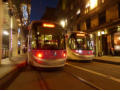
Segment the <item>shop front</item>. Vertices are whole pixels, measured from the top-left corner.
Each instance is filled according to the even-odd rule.
[[[120,32],[116,32],[114,35],[114,55],[116,56],[120,56]]]
[[[99,30],[98,31],[94,33],[95,39],[94,37],[95,45],[95,50],[96,56],[120,56],[120,30],[119,32],[120,29],[116,27],[107,29]]]

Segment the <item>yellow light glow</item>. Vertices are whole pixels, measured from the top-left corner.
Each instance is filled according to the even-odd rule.
[[[76,36],[85,36],[85,34],[83,33],[79,33],[81,34],[76,34]]]
[[[101,34],[105,34],[104,30],[103,32],[102,30]]]
[[[92,9],[96,7],[97,7],[98,3],[98,0],[90,0],[90,9]]]
[[[43,27],[54,28],[56,26],[53,24],[43,23]]]
[[[118,40],[120,40],[120,37],[118,37]]]
[[[65,21],[63,20],[61,20],[60,23],[63,28],[65,27]]]
[[[101,32],[98,32],[98,36],[101,36]]]
[[[88,2],[85,7],[87,8],[90,7],[90,2]]]
[[[90,38],[93,38],[93,36],[94,35],[90,34]]]

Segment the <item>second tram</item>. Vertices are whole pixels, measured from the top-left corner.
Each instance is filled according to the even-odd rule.
[[[93,43],[90,39],[90,38],[87,33],[83,32],[73,31],[75,32],[68,32],[67,35],[66,47],[67,53],[67,59],[70,60],[82,61],[87,62],[85,61],[89,62],[88,61],[90,62],[93,58],[94,56],[93,49]]]

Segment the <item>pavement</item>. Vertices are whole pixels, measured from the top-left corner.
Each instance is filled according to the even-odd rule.
[[[4,87],[2,86],[3,84],[4,82],[4,84],[8,82],[9,80],[7,76],[9,75],[7,74],[11,75],[12,78],[12,74],[16,71],[18,71],[18,69],[23,68],[21,67],[25,66],[26,62],[26,54],[17,56],[11,58],[11,60],[8,59],[10,58],[6,58],[1,60],[0,69],[0,88]],[[6,79],[7,77],[7,80],[4,81],[4,79]]]
[[[120,56],[103,56],[99,57],[95,57],[93,60],[93,61],[106,63],[115,64],[120,65]]]

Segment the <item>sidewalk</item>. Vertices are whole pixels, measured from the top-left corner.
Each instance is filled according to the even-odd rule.
[[[26,55],[21,55],[16,57],[12,57],[10,61],[9,58],[3,59],[1,60],[1,64],[0,64],[0,89],[3,86],[3,82],[4,84],[6,83],[9,82],[9,79],[12,79],[6,76],[8,76],[8,74],[11,75],[12,78],[12,75],[11,75],[14,71],[18,71],[19,68],[22,68],[23,66],[25,66],[26,63],[26,58],[27,56]],[[7,78],[7,81],[6,78]],[[9,78],[9,79],[8,79]],[[5,79],[5,80],[4,79]],[[3,80],[4,80],[4,81]]]
[[[120,57],[118,56],[104,56],[100,57],[96,57],[92,60],[94,61],[107,63],[113,64],[117,64],[120,65]]]
[[[8,74],[10,72],[15,69],[16,69],[17,66],[25,63],[26,59],[26,55],[19,55],[21,56],[13,57],[12,57],[10,61],[9,58],[3,59],[1,60],[0,71],[0,80],[3,76],[4,78],[4,75]]]

